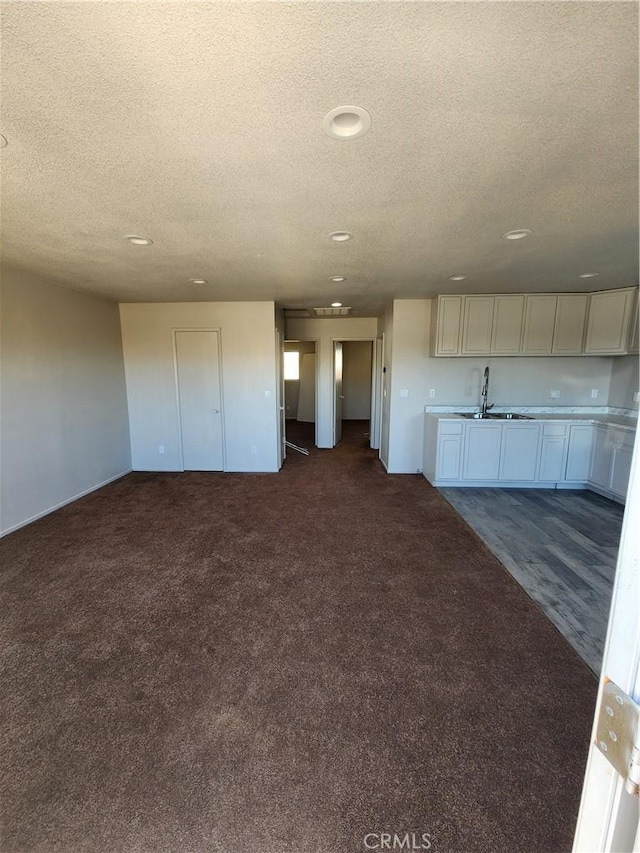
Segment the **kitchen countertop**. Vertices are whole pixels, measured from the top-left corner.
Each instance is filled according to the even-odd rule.
[[[536,413],[526,412],[527,418],[536,421],[580,422],[615,426],[634,431],[637,427],[637,418],[611,414],[601,413],[586,414],[582,413],[564,413],[560,414],[550,413]],[[461,420],[479,423],[481,419],[475,420],[467,418],[463,418],[455,412],[435,412],[428,411],[424,413],[438,419]],[[525,423],[526,419],[517,419],[512,421],[492,419],[488,418],[488,422],[495,422]],[[497,409],[496,413],[503,411],[526,414],[515,406],[514,409]]]

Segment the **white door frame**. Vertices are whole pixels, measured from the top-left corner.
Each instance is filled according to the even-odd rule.
[[[318,447],[318,406],[320,387],[319,379],[320,371],[319,351],[320,347],[320,338],[315,338],[307,337],[295,339],[288,339],[285,337],[283,341],[283,353],[284,351],[284,344],[289,343],[314,343],[315,351],[315,418],[314,445]],[[285,428],[286,426],[286,410],[285,412]]]
[[[337,342],[367,341],[372,343],[372,388],[377,367],[375,357],[377,336],[371,337],[360,337],[340,336],[331,338],[331,357],[332,361],[331,372],[332,383],[331,406],[331,415],[333,426],[334,445],[335,447],[335,417],[336,413],[335,400],[335,384],[336,380],[335,376],[334,345]],[[370,413],[369,418],[371,431],[373,420],[373,410],[374,400],[372,394]]]
[[[574,841],[573,853],[624,853],[639,849],[640,837],[637,838],[640,801],[625,792],[623,780],[594,745],[597,721],[605,678],[612,680],[636,701],[640,701],[640,525],[640,434],[636,433],[633,457],[620,543],[596,710],[580,809]]]
[[[171,329],[172,337],[172,352],[174,372],[175,406],[175,413],[179,443],[179,452],[180,470],[184,472],[184,461],[182,428],[179,386],[177,344],[176,334],[180,332],[217,332],[221,411],[221,428],[223,472],[227,471],[226,437],[225,432],[224,374],[222,331],[221,327],[175,327]]]

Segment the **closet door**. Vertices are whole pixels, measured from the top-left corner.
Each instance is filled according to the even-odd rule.
[[[218,331],[175,331],[175,342],[180,418],[182,438],[183,464],[184,470],[223,471],[223,441],[219,346]]]

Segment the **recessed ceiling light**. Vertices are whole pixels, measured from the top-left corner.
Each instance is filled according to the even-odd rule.
[[[134,235],[125,235],[124,239],[130,243],[134,245],[145,246],[152,245],[153,241],[150,239],[145,237]]]
[[[207,280],[203,278],[191,278],[193,279],[189,279],[190,283],[198,285],[203,285],[208,283],[208,280]]]
[[[447,278],[452,281],[461,281],[466,279],[467,277],[466,275],[456,274],[457,275],[452,275]]]
[[[531,230],[527,229],[517,229],[506,232],[502,236],[503,238],[509,240],[519,240],[527,237],[531,235]]]
[[[333,108],[324,118],[322,124],[323,129],[330,137],[342,140],[356,138],[366,133],[371,128],[371,117],[367,110],[358,106],[349,105]]]
[[[335,302],[331,303],[331,305],[332,308],[338,308],[342,307],[342,303],[340,302]]]
[[[2,134],[0,134],[0,148],[4,148],[8,146],[8,141],[6,137]]]
[[[328,279],[333,282],[337,282],[338,283],[343,282],[347,279],[346,278],[345,276],[336,275],[328,277],[330,278]]]
[[[351,232],[341,230],[339,231],[335,231],[329,234],[329,238],[336,242],[345,242],[352,239],[353,235]]]
[[[579,275],[580,278],[583,279],[593,278],[599,276],[599,272],[594,272],[590,273],[584,273]]]

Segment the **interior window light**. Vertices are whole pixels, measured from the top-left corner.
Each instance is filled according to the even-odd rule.
[[[299,380],[299,351],[292,351],[290,352],[284,352],[284,380]]]

